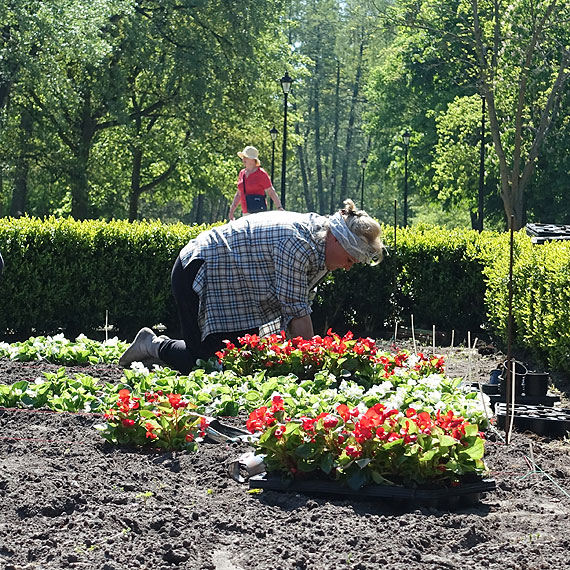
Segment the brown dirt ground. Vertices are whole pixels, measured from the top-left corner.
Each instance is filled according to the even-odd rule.
[[[11,570],[75,568],[105,570],[144,569],[255,570],[426,569],[565,569],[569,567],[570,465],[570,442],[517,433],[509,446],[501,442],[502,431],[489,437],[485,457],[498,489],[483,496],[477,505],[453,511],[416,506],[396,507],[386,502],[310,496],[272,491],[253,493],[227,475],[226,462],[249,450],[245,444],[203,444],[196,453],[149,453],[115,448],[105,444],[92,427],[101,420],[100,416],[0,409],[0,569]],[[448,374],[486,381],[499,358],[495,355],[484,357],[457,350],[448,353]],[[33,379],[59,367],[45,363],[13,363],[0,360],[0,382],[9,383],[24,378]],[[101,365],[79,369],[105,381],[117,381],[122,375],[118,366]],[[532,471],[527,459],[532,458],[541,471]]]

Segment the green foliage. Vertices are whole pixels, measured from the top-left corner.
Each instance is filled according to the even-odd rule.
[[[317,299],[316,317],[319,324],[325,319],[327,325],[339,331],[346,325],[357,334],[373,334],[387,326],[393,327],[395,319],[408,324],[413,313],[416,327],[430,330],[434,324],[440,330],[455,330],[459,331],[478,330],[485,321],[484,295],[485,289],[482,273],[485,251],[492,246],[496,234],[489,232],[480,233],[469,230],[448,230],[430,226],[416,226],[408,229],[397,229],[396,250],[393,249],[393,228],[384,227],[385,242],[390,248],[388,257],[376,267],[356,266],[348,273],[336,272],[319,292]]]
[[[53,337],[32,337],[22,342],[6,343],[0,341],[0,358],[5,357],[15,361],[26,362],[41,360],[55,364],[72,365],[107,363],[116,362],[129,345],[120,341],[115,337],[102,343],[89,339],[84,335],[80,335],[73,343],[60,334]]]
[[[76,412],[80,411],[91,412],[100,410],[104,399],[95,378],[85,374],[76,373],[73,378],[67,376],[65,368],[61,368],[55,373],[44,372],[45,381],[38,379],[33,383],[25,381],[20,381],[10,385],[0,384],[0,406],[7,407],[32,408],[43,408],[61,412]]]
[[[189,227],[181,224],[166,226],[159,223],[142,222],[138,223],[89,221],[79,222],[68,219],[48,219],[23,218],[1,220],[0,235],[6,267],[0,286],[0,298],[10,300],[3,305],[0,315],[0,330],[27,337],[30,333],[52,333],[62,329],[72,337],[84,331],[88,332],[105,324],[105,315],[108,310],[111,321],[127,336],[144,324],[175,321],[175,313],[171,302],[169,277],[172,266],[180,249],[204,228],[200,226]]]
[[[552,242],[534,246],[530,240],[522,231],[514,234],[513,286],[512,291],[513,338],[515,346],[527,350],[552,367],[570,372],[570,248],[568,242]],[[495,258],[483,269],[487,286],[485,299],[489,317],[489,325],[506,345],[508,335],[509,297],[509,263],[510,251],[508,235],[504,235],[495,249]]]

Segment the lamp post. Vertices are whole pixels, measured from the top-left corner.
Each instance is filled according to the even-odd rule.
[[[481,129],[480,152],[479,184],[478,201],[478,229],[481,233],[483,229],[483,224],[484,192],[484,172],[485,150],[484,144],[485,134],[485,96],[482,94],[481,99],[482,104],[481,111]]]
[[[365,171],[367,163],[367,159],[363,158],[361,161],[362,173],[361,195],[360,206],[361,210],[363,209],[364,195],[364,191]]]
[[[409,130],[406,130],[403,135],[404,146],[405,150],[405,174],[404,189],[403,212],[403,226],[407,227],[408,200],[408,153],[410,138],[410,134]]]
[[[282,160],[281,183],[281,204],[283,208],[285,208],[286,168],[287,134],[287,101],[293,80],[286,71],[284,76],[280,80],[281,85],[284,96],[284,118],[283,137]]]
[[[278,132],[274,125],[270,130],[270,134],[272,141],[272,147],[271,170],[271,183],[274,184],[274,170],[275,148],[275,143],[277,138]],[[270,204],[270,209],[273,210],[273,202],[271,199]]]

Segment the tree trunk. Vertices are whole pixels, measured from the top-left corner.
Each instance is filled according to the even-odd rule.
[[[326,205],[324,193],[323,177],[322,156],[320,106],[320,78],[319,76],[320,72],[319,61],[318,57],[315,66],[314,100],[314,128],[315,132],[314,136],[315,146],[315,153],[317,177],[317,201],[320,214],[326,214]]]
[[[337,58],[336,66],[337,68],[336,74],[335,97],[334,124],[332,154],[332,160],[330,182],[330,213],[332,214],[336,209],[335,193],[336,189],[337,171],[338,143],[339,123],[340,91],[340,63]]]
[[[28,189],[28,178],[29,166],[28,155],[29,141],[31,140],[33,129],[33,122],[32,118],[26,109],[22,107],[20,118],[20,130],[18,154],[15,166],[14,185],[10,207],[10,216],[15,217],[20,217],[27,211]]]
[[[310,212],[314,211],[314,205],[311,193],[309,188],[307,170],[306,163],[304,155],[304,149],[302,145],[297,145],[296,150],[302,179],[303,191],[304,196],[307,209]],[[299,123],[295,123],[295,134],[300,135]]]
[[[88,218],[89,214],[89,192],[88,169],[89,157],[93,139],[97,125],[95,120],[92,116],[91,102],[89,93],[87,93],[83,103],[81,123],[80,124],[79,141],[74,158],[74,166],[72,167],[70,185],[72,197],[72,217],[78,220],[82,220]]]
[[[347,197],[348,175],[352,145],[353,132],[355,120],[357,102],[362,71],[364,46],[364,36],[362,36],[359,51],[358,60],[351,101],[347,131],[346,142],[344,152],[344,157],[342,169],[341,190],[341,201]]]
[[[129,200],[129,222],[133,222],[137,220],[138,216],[139,202],[141,192],[140,175],[141,177],[142,150],[137,147],[132,152],[133,159],[131,173],[131,182]]]

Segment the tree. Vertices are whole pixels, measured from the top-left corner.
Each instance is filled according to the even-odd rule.
[[[421,2],[402,0],[387,12],[387,21],[410,34],[421,35],[425,40],[424,49],[428,48],[444,62],[440,67],[449,78],[449,71],[455,69],[454,77],[460,78],[460,85],[484,96],[489,110],[489,126],[499,166],[500,190],[504,211],[508,220],[513,215],[515,230],[524,225],[524,193],[532,177],[539,153],[560,109],[560,102],[570,77],[569,54],[567,43],[570,8],[567,3],[556,0],[519,0],[506,4],[498,0],[429,0]]]

